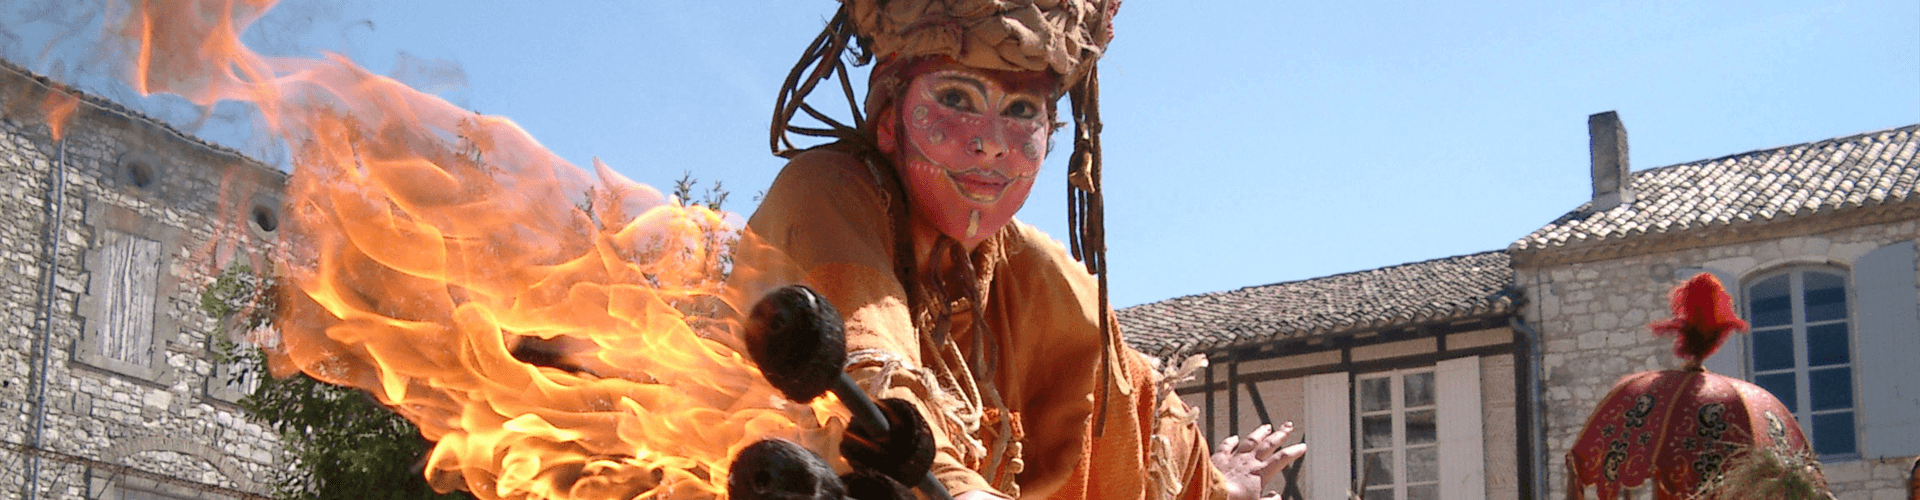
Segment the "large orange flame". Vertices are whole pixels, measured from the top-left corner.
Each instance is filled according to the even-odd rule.
[[[237,35],[273,5],[270,0],[137,2],[112,15],[133,59],[129,79],[140,92],[171,92],[203,106],[226,100],[248,101],[260,110],[268,129],[286,142],[296,165],[287,192],[285,289],[273,369],[364,389],[418,425],[434,445],[426,475],[439,489],[465,488],[483,498],[723,497],[727,465],[734,452],[766,436],[785,437],[817,450],[832,450],[846,417],[830,397],[805,405],[786,403],[744,356],[738,333],[741,315],[764,290],[795,281],[784,260],[718,213],[679,204],[598,164],[592,175],[557,158],[507,119],[476,115],[358,67],[344,58],[265,58],[241,44]],[[565,346],[566,369],[533,366],[512,356],[513,347],[537,338],[544,345]]]

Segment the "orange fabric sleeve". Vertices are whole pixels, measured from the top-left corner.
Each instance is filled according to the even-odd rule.
[[[892,228],[885,212],[885,199],[865,164],[847,154],[829,149],[814,149],[794,158],[776,179],[747,225],[764,242],[785,252],[787,258],[800,268],[804,283],[822,293],[844,315],[849,353],[882,352],[898,356],[899,364],[864,362],[856,355],[846,368],[857,382],[879,381],[883,387],[866,387],[874,398],[899,397],[912,403],[932,425],[937,449],[932,472],[953,494],[991,488],[986,481],[959,461],[954,442],[939,422],[934,382],[915,369],[922,366],[920,344],[910,319],[904,289],[892,270]]]
[[[1016,237],[1007,240],[1007,266],[996,273],[993,310],[1007,312],[996,325],[1012,353],[1007,364],[1019,368],[1019,382],[1003,382],[1003,386],[1017,390],[1026,431],[1026,471],[1019,476],[1023,496],[1063,499],[1162,499],[1209,500],[1226,498],[1191,410],[1173,394],[1159,394],[1160,375],[1142,355],[1126,346],[1116,330],[1113,338],[1120,371],[1111,390],[1099,395],[1100,331],[1097,314],[1111,314],[1098,308],[1097,283],[1062,245],[1029,225],[1015,223]],[[1104,397],[1106,417],[1104,432],[1094,436],[1093,424]]]
[[[1087,434],[1094,406],[1092,394],[1101,347],[1096,311],[1097,283],[1067,253],[1064,247],[1033,227],[1017,221],[1010,225],[1011,235],[1003,241],[1006,262],[995,273],[986,320],[1004,348],[1005,365],[997,379],[1010,410],[1018,414],[1023,430],[1023,470],[1016,476],[1024,498],[1071,497],[1085,485],[1075,474],[1086,454]]]

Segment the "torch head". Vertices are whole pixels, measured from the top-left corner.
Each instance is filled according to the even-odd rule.
[[[739,452],[730,468],[727,484],[728,497],[740,500],[838,500],[846,497],[847,491],[845,486],[830,467],[816,454],[792,442],[769,438],[751,445]]]
[[[846,358],[844,328],[840,314],[824,296],[802,285],[791,285],[771,291],[753,307],[744,334],[748,354],[759,367],[768,381],[790,399],[799,402],[810,401],[827,391],[840,375]]]

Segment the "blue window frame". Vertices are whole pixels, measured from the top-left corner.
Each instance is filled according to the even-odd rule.
[[[1745,286],[1746,309],[1752,328],[1748,362],[1754,383],[1775,395],[1792,412],[1808,436],[1815,452],[1825,459],[1859,455],[1852,333],[1853,325],[1849,311],[1847,275],[1832,269],[1795,269],[1762,276]]]

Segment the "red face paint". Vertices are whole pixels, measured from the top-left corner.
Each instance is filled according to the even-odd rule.
[[[1045,155],[1049,131],[1049,78],[1043,73],[1029,74],[982,71],[950,63],[916,75],[897,104],[903,138],[896,156],[917,211],[943,233],[970,249],[1006,225],[1025,201]]]

